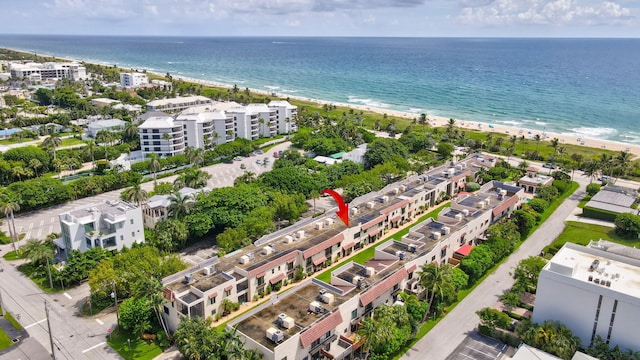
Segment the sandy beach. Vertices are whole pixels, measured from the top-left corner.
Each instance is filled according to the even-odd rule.
[[[615,151],[627,151],[634,155],[634,157],[640,157],[640,145],[624,143],[583,136],[573,136],[565,134],[508,126],[500,124],[493,124],[465,119],[456,119],[456,127],[463,129],[475,130],[479,131],[501,133],[509,135],[523,136],[528,139],[532,139],[534,136],[539,135],[543,141],[549,141],[554,138],[557,138],[561,144],[568,144]],[[420,114],[398,111],[390,109],[372,107],[347,103],[332,102],[292,95],[255,89],[249,89],[255,93],[265,95],[274,95],[283,98],[287,98],[318,103],[322,105],[326,104],[351,108],[358,110],[375,112],[381,114],[410,119],[419,118]],[[228,84],[220,83],[187,77],[174,76],[174,78],[189,82],[210,86],[225,88],[233,88]],[[434,127],[444,127],[448,124],[449,118],[437,116],[428,115],[429,124]],[[157,74],[163,76],[163,74]]]

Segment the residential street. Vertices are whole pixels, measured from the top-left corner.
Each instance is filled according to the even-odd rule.
[[[565,219],[570,216],[580,200],[585,196],[585,190],[589,180],[582,176],[575,176],[574,180],[580,183],[580,188],[566,200],[547,221],[540,226],[495,272],[491,274],[477,287],[424,337],[409,350],[401,359],[407,360],[420,359],[445,359],[475,328],[480,320],[474,312],[485,307],[493,307],[499,299],[499,297],[511,287],[514,281],[511,274],[519,261],[530,256],[538,255],[544,247],[552,241],[563,231]]]

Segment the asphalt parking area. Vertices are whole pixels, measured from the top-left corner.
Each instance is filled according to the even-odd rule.
[[[492,339],[480,335],[474,332],[465,338],[458,346],[453,353],[448,356],[446,360],[495,360],[500,359],[508,347],[507,345]]]

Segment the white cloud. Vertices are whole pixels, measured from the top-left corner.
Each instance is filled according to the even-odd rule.
[[[607,1],[543,0],[461,0],[462,9],[457,19],[464,24],[473,25],[499,25],[522,24],[544,24],[555,25],[578,24],[609,24],[627,21],[634,15],[630,9],[612,1]]]

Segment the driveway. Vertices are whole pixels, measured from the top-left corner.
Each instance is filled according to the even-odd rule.
[[[504,292],[511,288],[514,281],[511,274],[519,261],[528,257],[537,255],[564,230],[564,220],[570,216],[580,200],[584,197],[587,181],[581,181],[579,189],[566,200],[547,221],[540,226],[506,261],[480,284],[424,337],[413,346],[401,359],[407,360],[420,359],[446,359],[469,334],[473,332],[479,320],[475,312],[480,309],[494,306]]]

